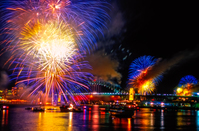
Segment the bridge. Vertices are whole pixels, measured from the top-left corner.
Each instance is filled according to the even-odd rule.
[[[199,100],[199,93],[193,93],[192,96],[178,96],[175,94],[147,94],[143,95],[137,94],[129,93],[129,90],[124,89],[120,87],[120,85],[102,81],[91,81],[90,83],[89,81],[90,87],[90,89],[80,93],[75,92],[68,94],[67,93],[65,94],[69,99],[72,95],[73,98],[72,99],[77,101],[92,102],[103,101],[107,102],[114,101],[129,100],[130,96],[130,94],[133,94],[133,100],[138,101],[177,101],[194,102],[198,102]],[[20,101],[20,99],[16,99],[15,93],[13,93],[13,91],[18,92],[20,91],[11,90],[5,91],[7,92],[0,91],[0,102],[5,102],[7,98],[7,100],[11,100],[12,102],[16,100],[16,102]],[[55,94],[56,96],[54,103],[59,103],[64,102],[64,99],[63,94]],[[37,102],[38,100],[34,101]],[[7,93],[6,95],[4,94]]]

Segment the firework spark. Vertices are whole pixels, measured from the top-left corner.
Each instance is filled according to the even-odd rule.
[[[30,86],[31,92],[28,96],[33,96],[38,94],[39,90],[45,93],[46,102],[50,95],[51,98],[52,96],[52,101],[54,101],[54,95],[59,93],[63,94],[63,95],[66,101],[68,99],[67,95],[71,96],[73,99],[72,93],[77,92],[81,93],[80,92],[85,90],[89,88],[88,81],[92,81],[92,74],[85,72],[81,71],[82,69],[86,69],[91,68],[86,61],[81,61],[82,58],[78,58],[77,60],[76,58],[76,62],[70,63],[64,62],[66,63],[55,63],[57,62],[52,63],[51,60],[49,60],[43,61],[44,64],[48,63],[48,66],[44,65],[45,69],[42,65],[41,67],[42,63],[36,62],[34,60],[27,62],[26,60],[25,64],[23,61],[23,66],[18,67],[14,69],[16,71],[11,75],[16,76],[18,76],[13,78],[17,80],[16,84],[20,84],[23,83]],[[20,60],[16,61],[15,60],[15,64],[21,64]]]
[[[50,22],[42,24],[43,23],[38,22],[37,24],[31,25],[27,25],[21,33],[21,39],[17,46],[18,46],[18,49],[25,51],[25,54],[31,56],[35,57],[39,57],[41,56],[46,58],[47,59],[49,57],[60,61],[66,61],[66,62],[70,59],[72,59],[72,57],[77,51],[76,47],[78,47],[77,43],[75,39],[78,35],[75,36],[70,26],[62,23]]]
[[[5,24],[4,32],[9,33],[11,35],[7,38],[7,42],[11,43],[12,40],[15,44],[17,42],[13,40],[13,36],[15,40],[19,37],[18,35],[24,27],[28,24],[33,23],[37,23],[37,21],[42,19],[47,22],[53,20],[57,21],[61,21],[72,26],[76,34],[78,34],[80,38],[81,50],[89,50],[93,48],[99,33],[103,34],[103,29],[105,26],[105,22],[109,17],[106,11],[109,5],[107,2],[97,1],[80,1],[58,0],[24,0],[22,1],[10,0],[8,1],[2,1],[1,7],[3,11],[3,18],[2,20]]]
[[[129,85],[133,86],[134,88],[138,88],[138,89],[142,95],[145,92],[149,92],[153,91],[155,87],[158,83],[161,77],[162,76],[159,76],[155,78],[145,79],[145,77],[147,74],[153,67],[157,61],[157,59],[155,59],[151,56],[141,56],[133,61],[130,66],[129,72]]]
[[[189,75],[182,77],[180,81],[176,90],[175,91],[177,95],[185,95],[188,96],[186,95],[190,96],[192,92],[193,87],[198,84],[198,80],[193,76],[192,75]]]
[[[195,85],[199,82],[198,81],[195,77],[191,75],[187,75],[187,76],[182,77],[178,85],[181,86],[186,86],[187,85],[188,86]]]
[[[80,71],[83,69],[88,69],[92,68],[85,62],[81,62],[83,59],[83,54],[79,52],[75,39],[75,35],[73,34],[72,30],[69,25],[67,25],[60,23],[58,24],[54,22],[43,23],[39,23],[31,25],[27,25],[21,33],[21,38],[20,42],[16,45],[16,51],[13,52],[13,55],[16,56],[20,52],[25,52],[16,57],[18,58],[14,57],[13,63],[16,65],[13,71],[13,75],[17,78],[19,84],[24,82],[30,85],[33,89],[30,94],[38,93],[41,89],[45,94],[46,102],[49,97],[50,93],[53,99],[54,95],[60,93],[64,94],[65,99],[67,99],[66,95],[66,91],[71,97],[73,92],[80,92],[82,87],[88,88],[86,80],[92,79],[92,75],[88,73]]]
[[[55,93],[62,93],[67,100],[65,93],[72,94],[72,92],[78,92],[82,90],[82,87],[87,88],[87,80],[92,79],[92,75],[81,70],[91,68],[87,63],[83,61],[85,53],[91,49],[96,42],[97,33],[102,31],[105,26],[104,22],[108,17],[106,10],[108,6],[107,2],[95,1],[86,1],[52,0],[25,0],[19,1],[13,0],[5,1],[7,0],[1,2],[1,8],[3,13],[2,22],[4,23],[3,34],[6,40],[2,42],[5,46],[2,52],[10,51],[13,54],[5,65],[9,64],[8,68],[13,67],[13,76],[17,76],[13,79],[18,80],[17,84],[25,83],[32,89],[30,96],[41,91],[45,94],[46,100],[51,93],[53,100]]]

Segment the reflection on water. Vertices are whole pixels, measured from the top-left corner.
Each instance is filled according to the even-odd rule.
[[[196,113],[196,120],[197,128],[198,126],[199,128],[199,112],[198,110]],[[199,131],[199,129],[198,127],[197,130],[198,131]]]
[[[69,112],[69,122],[68,131],[72,131],[72,118],[73,112]]]
[[[160,129],[164,129],[164,110],[161,110],[161,117],[160,115],[161,118],[160,123],[162,128]]]
[[[3,110],[2,113],[2,125],[7,125],[8,123],[8,114],[9,110]]]
[[[178,117],[177,118],[177,126],[183,126],[184,122],[183,124],[183,116],[182,118],[183,112],[177,112]]]
[[[131,131],[131,118],[127,118],[128,120],[128,128],[127,126],[128,131]]]
[[[99,107],[98,105],[94,105],[93,107],[92,114],[92,124],[91,122],[92,128],[94,131],[98,131],[99,129],[99,109],[98,111]]]
[[[84,111],[80,113],[76,112],[64,112],[56,111],[34,112],[28,111],[23,107],[15,107],[8,110],[2,110],[0,117],[1,117],[0,121],[1,123],[0,130],[5,131],[3,130],[14,131],[104,131],[113,131],[113,130],[117,131],[146,130],[191,130],[189,131],[195,130],[199,131],[199,111],[189,111],[191,110],[183,111],[169,111],[165,112],[164,110],[151,110],[146,108],[140,110],[134,111],[134,116],[131,118],[124,118],[110,117],[109,113],[104,111],[100,111],[98,105],[96,105],[91,108],[84,109]]]

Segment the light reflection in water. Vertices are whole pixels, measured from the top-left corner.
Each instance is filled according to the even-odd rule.
[[[190,118],[186,119],[189,120],[185,123],[188,125],[191,125],[190,121],[192,120]],[[186,114],[186,115],[191,116],[191,111],[189,109],[187,113]]]
[[[41,120],[41,115],[42,115],[40,111],[39,113],[39,120]]]
[[[127,118],[120,118],[120,123],[119,123],[121,127],[125,129],[126,128],[128,128],[128,123]]]
[[[139,111],[134,111],[134,116],[137,116],[137,112]],[[134,124],[137,124],[137,119],[134,119]]]
[[[183,126],[183,120],[182,116],[184,112],[177,112],[177,126]]]
[[[38,127],[40,127],[42,123],[42,114],[43,113],[39,112],[39,118],[38,123]]]
[[[111,118],[109,113],[106,113],[105,116],[106,120],[105,118],[105,123],[110,123],[111,125],[112,121],[112,118]]]
[[[160,121],[161,123],[160,122],[161,127],[164,127],[164,110],[161,110],[161,117],[160,115],[161,119]]]
[[[92,110],[85,110],[81,113],[71,112],[54,112],[50,111],[42,112],[32,112],[28,111],[24,112],[24,108],[20,110],[17,109],[13,110],[1,110],[2,117],[0,118],[1,122],[5,129],[6,123],[8,127],[12,126],[14,130],[15,129],[20,126],[20,127],[28,129],[28,131],[36,131],[34,130],[43,131],[52,131],[56,130],[56,131],[60,130],[71,131],[85,131],[89,130],[93,131],[110,130],[108,131],[117,130],[123,130],[128,131],[136,129],[143,130],[151,130],[155,129],[159,130],[163,129],[164,130],[170,130],[172,126],[173,130],[187,130],[195,128],[199,131],[199,111],[174,111],[169,112],[169,111],[165,112],[162,110],[157,111],[148,109],[140,109],[139,111],[135,111],[133,118],[126,118],[110,117],[108,112],[99,112],[99,106],[93,106]],[[9,115],[9,122],[8,119],[8,113],[12,112]],[[21,122],[22,118],[24,122]]]
[[[7,110],[6,113],[5,121],[6,121],[5,123],[7,126],[8,122],[8,114],[9,110]]]
[[[113,120],[114,128],[116,131],[117,127],[118,126],[119,126],[121,122],[120,120],[122,119],[115,117],[117,118],[112,118]]]
[[[92,112],[93,110],[92,119],[92,129],[96,131],[99,130],[99,110],[98,112],[99,108],[99,105],[94,105],[93,108]]]
[[[150,125],[153,126],[154,126],[154,112],[151,112],[150,119],[151,117],[150,121]]]
[[[131,118],[127,118],[128,122],[128,127],[127,125],[128,131],[131,131]]]
[[[42,128],[42,130],[51,131],[58,130],[62,131],[63,130],[72,131],[73,123],[72,118],[73,120],[73,114],[72,112],[62,113],[54,113],[51,111],[49,112],[37,112],[33,113],[38,115],[37,119],[38,118],[37,124],[37,128],[36,130],[40,131]]]
[[[197,131],[199,131],[199,110],[197,110],[196,115],[196,121]]]
[[[3,126],[4,124],[5,114],[5,110],[3,110],[2,123]]]
[[[89,120],[91,120],[91,111],[89,109]]]
[[[7,125],[8,123],[8,114],[9,110],[3,110],[2,113],[2,125]]]
[[[105,114],[107,114],[103,111],[101,111],[100,114],[100,123],[105,123],[106,118],[105,120]]]
[[[83,119],[85,122],[86,118],[86,109],[84,109],[83,112]]]
[[[69,112],[69,124],[68,131],[72,131],[72,122],[73,112]]]

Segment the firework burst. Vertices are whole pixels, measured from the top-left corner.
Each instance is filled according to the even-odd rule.
[[[80,71],[83,69],[89,69],[91,68],[87,63],[83,61],[84,54],[80,53],[77,47],[75,36],[70,26],[60,23],[51,22],[47,22],[42,23],[38,22],[37,24],[27,25],[21,33],[20,42],[16,45],[16,49],[13,53],[13,60],[12,65],[16,65],[13,71],[13,75],[18,77],[14,78],[17,79],[19,84],[24,82],[31,86],[32,90],[29,96],[33,95],[39,91],[45,92],[46,102],[50,94],[54,99],[54,95],[60,93],[64,94],[65,99],[67,100],[66,91],[71,97],[73,92],[80,92],[83,87],[88,88],[86,80],[92,80],[92,75],[88,73]],[[19,52],[24,52],[19,55]],[[75,88],[78,87],[78,89]]]
[[[73,55],[77,52],[78,45],[77,44],[78,35],[74,35],[72,28],[68,25],[61,23],[52,22],[48,22],[43,24],[39,22],[37,24],[31,25],[26,26],[22,31],[21,34],[20,42],[17,44],[18,48],[19,49],[25,51],[25,54],[31,56],[35,57],[39,57],[41,56],[46,58],[49,57],[60,61],[68,61],[68,59],[71,59]]]
[[[77,92],[81,93],[80,92],[84,91],[89,88],[88,81],[92,80],[92,74],[85,72],[82,71],[82,69],[88,69],[92,68],[88,65],[88,63],[84,61],[83,62],[81,56],[77,57],[76,55],[76,62],[70,63],[65,62],[63,63],[57,62],[53,62],[49,59],[44,60],[39,62],[35,62],[35,60],[30,60],[25,62],[24,61],[22,66],[20,60],[15,61],[14,64],[20,64],[21,66],[14,69],[12,76],[15,76],[13,80],[17,80],[16,84],[25,83],[25,84],[30,86],[31,92],[29,95],[32,99],[31,95],[32,96],[38,95],[38,92],[41,91],[45,94],[45,103],[49,97],[49,96],[52,97],[52,101],[54,101],[54,98],[55,94],[59,94],[59,93],[63,94],[65,100],[69,100],[68,99],[67,95],[72,97],[73,99],[73,97],[72,93]],[[47,65],[45,64],[48,63]]]
[[[129,79],[128,83],[129,85],[135,87],[133,88],[138,88],[138,89],[142,95],[145,92],[149,92],[153,91],[155,87],[158,83],[161,77],[162,76],[155,77],[157,78],[145,79],[145,77],[147,74],[149,70],[151,70],[156,63],[157,61],[157,59],[155,59],[151,56],[141,56],[133,61],[130,66],[129,72]]]
[[[88,88],[87,81],[92,79],[92,75],[89,73],[83,72],[82,69],[92,68],[83,60],[86,52],[90,50],[96,42],[97,33],[102,31],[105,26],[104,21],[109,18],[106,12],[108,3],[99,1],[86,1],[52,0],[21,0],[19,1],[13,0],[2,1],[1,8],[3,13],[2,22],[4,23],[3,34],[5,41],[2,42],[5,48],[1,51],[3,52],[10,51],[12,55],[5,65],[9,64],[8,68],[12,68],[14,79],[17,80],[17,84],[25,83],[32,89],[29,96],[36,94],[40,91],[44,92],[46,100],[51,95],[53,100],[55,94],[61,92],[67,100],[66,91],[70,96],[74,92],[80,92],[84,86],[84,88]]]
[[[184,86],[189,87],[197,84],[198,82],[198,81],[195,77],[191,75],[187,75],[187,76],[182,77],[178,85],[179,86]]]
[[[189,75],[182,77],[180,81],[176,90],[175,91],[177,95],[189,95],[190,96],[192,92],[193,87],[198,84],[198,80],[193,76],[192,75]]]
[[[71,25],[78,36],[79,35],[80,39],[81,49],[89,51],[91,48],[95,47],[96,40],[98,32],[102,33],[105,26],[105,22],[109,17],[106,12],[108,8],[108,3],[100,1],[83,1],[55,0],[22,0],[18,1],[14,0],[10,0],[8,1],[2,1],[1,7],[3,11],[3,17],[2,22],[5,23],[3,31],[9,33],[6,43],[16,43],[16,39],[20,38],[18,35],[23,29],[25,25],[32,23],[37,23],[38,20],[51,21],[53,20],[66,23]]]

